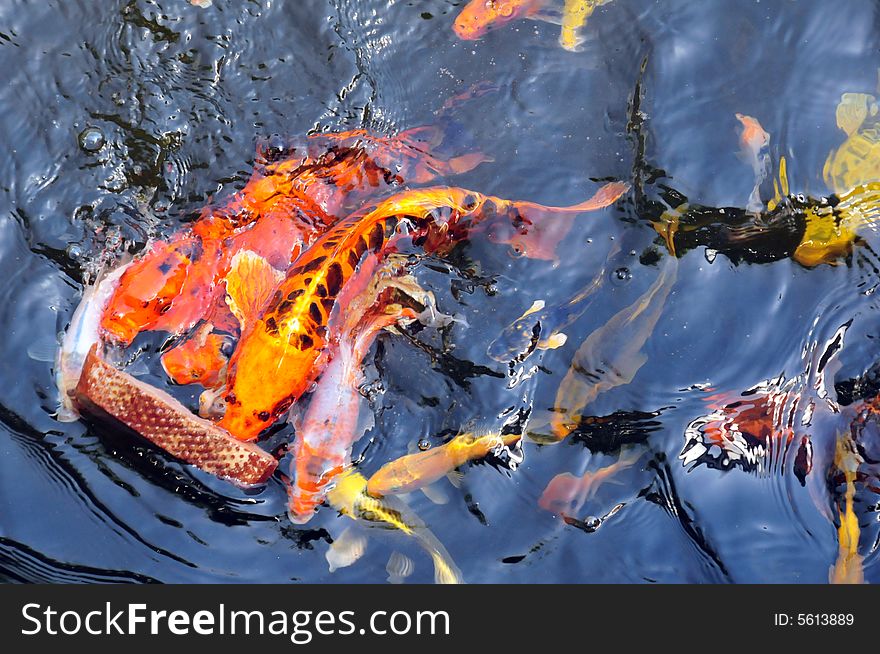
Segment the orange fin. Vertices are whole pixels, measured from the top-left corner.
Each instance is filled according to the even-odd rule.
[[[265,258],[249,250],[244,250],[237,253],[233,258],[229,272],[226,278],[226,301],[230,309],[239,321],[243,330],[257,319],[278,283],[283,279],[283,274],[271,266]]]
[[[192,337],[163,354],[161,358],[162,366],[170,378],[178,384],[198,383],[207,388],[214,388],[221,384],[225,375],[227,359],[222,350],[225,340],[223,336],[212,332],[212,325],[206,322]]]

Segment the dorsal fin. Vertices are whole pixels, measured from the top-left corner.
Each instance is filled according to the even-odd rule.
[[[270,265],[265,258],[249,250],[242,250],[233,257],[230,269],[226,279],[226,301],[232,312],[240,322],[243,330],[257,319],[278,283],[283,279],[283,274]]]

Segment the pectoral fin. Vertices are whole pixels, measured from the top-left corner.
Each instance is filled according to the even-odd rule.
[[[537,346],[539,349],[546,350],[556,349],[564,345],[567,341],[567,335],[558,331],[557,333],[552,334],[546,339],[539,342]]]

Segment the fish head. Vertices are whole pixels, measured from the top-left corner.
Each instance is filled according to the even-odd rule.
[[[491,358],[501,363],[520,362],[524,360],[535,351],[540,341],[541,333],[541,314],[537,312],[522,316],[506,327],[498,337],[490,343],[487,352]]]
[[[533,0],[474,0],[464,7],[456,19],[453,28],[459,38],[465,40],[475,40],[481,38],[487,31],[500,27],[513,20],[523,17],[532,11],[538,3]]]

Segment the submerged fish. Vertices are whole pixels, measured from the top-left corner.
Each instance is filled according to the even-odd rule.
[[[585,24],[588,18],[598,7],[612,1],[610,0],[565,0],[563,11],[560,37],[559,42],[564,49],[571,51],[577,51],[584,40],[579,31]]]
[[[736,112],[735,117],[741,123],[740,140],[740,156],[753,170],[755,184],[747,205],[747,210],[757,212],[761,211],[765,205],[760,196],[760,189],[763,184],[771,175],[771,169],[769,149],[770,136],[762,127],[756,118]]]
[[[296,434],[292,450],[293,458],[288,510],[291,521],[301,523],[308,521],[315,509],[323,500],[328,487],[344,469],[350,466],[352,445],[360,436],[363,430],[357,428],[363,398],[359,389],[363,382],[362,365],[370,346],[380,331],[404,320],[413,321],[419,316],[413,308],[382,300],[388,290],[402,291],[407,298],[424,306],[433,301],[433,297],[419,287],[414,278],[400,275],[396,265],[386,265],[377,271],[376,256],[371,256],[362,264],[354,278],[342,289],[339,302],[344,309],[335,317],[340,326],[333,329],[337,336],[328,346],[329,363],[320,378],[300,419],[294,421]]]
[[[710,412],[691,421],[685,431],[685,443],[679,456],[684,465],[707,465],[724,470],[739,467],[749,472],[761,473],[783,464],[790,445],[797,446],[792,467],[801,484],[812,469],[813,448],[808,431],[817,410],[833,415],[841,413],[833,392],[833,371],[840,365],[838,360],[850,322],[840,326],[826,342],[811,342],[803,351],[803,371],[789,379],[782,377],[763,381],[742,392],[716,394],[710,397]]]
[[[533,438],[559,440],[568,436],[581,422],[583,410],[601,393],[630,382],[648,359],[642,350],[661,315],[667,298],[675,283],[677,274],[677,259],[671,255],[665,259],[658,277],[645,293],[630,306],[618,312],[607,323],[590,334],[577,350],[570,366],[558,389],[550,421],[552,436],[531,434]]]
[[[594,471],[589,471],[578,477],[569,473],[563,473],[556,476],[551,480],[540,497],[538,504],[541,508],[563,517],[575,517],[587,501],[592,498],[601,486],[615,477],[618,473],[631,467],[641,458],[643,451],[633,448],[622,451],[617,462]]]
[[[393,498],[374,498],[366,493],[367,480],[356,471],[347,471],[338,478],[336,484],[328,493],[327,497],[330,503],[343,514],[368,526],[399,531],[408,536],[413,537],[432,559],[435,569],[435,583],[452,584],[462,583],[461,573],[443,546],[424,524],[400,501]]]
[[[525,361],[536,349],[545,350],[558,348],[565,344],[567,337],[562,331],[574,322],[586,311],[595,293],[605,281],[606,267],[603,267],[590,283],[569,299],[559,304],[548,307],[543,300],[537,300],[517,319],[505,328],[499,336],[490,343],[487,353],[494,360],[504,363]],[[613,255],[619,248],[615,246],[609,256]]]
[[[844,495],[842,499],[842,506],[838,506],[839,525],[838,530],[838,557],[829,574],[829,582],[837,584],[865,584],[863,565],[864,557],[859,554],[860,531],[858,518],[854,509],[855,487],[859,465],[863,462],[849,433],[838,434],[833,467],[844,475]]]
[[[837,126],[846,134],[846,140],[837,148],[830,152],[823,168],[823,178],[830,189],[837,194],[844,194],[861,185],[880,180],[880,113],[876,96],[864,93],[843,93],[836,111]]]

